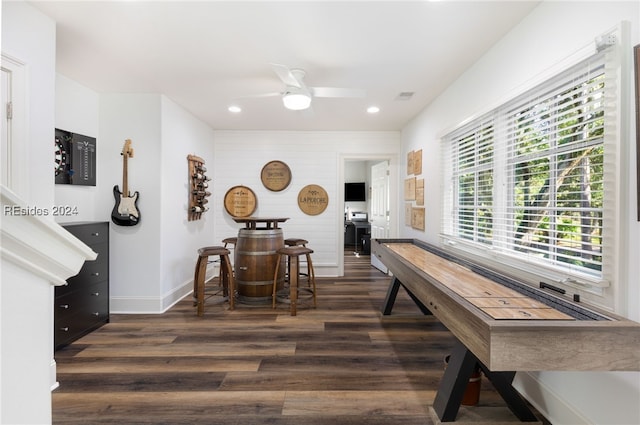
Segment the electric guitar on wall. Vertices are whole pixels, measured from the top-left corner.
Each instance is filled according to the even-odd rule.
[[[115,199],[115,205],[112,211],[111,217],[113,222],[118,225],[125,226],[132,226],[138,224],[140,219],[140,214],[137,205],[137,201],[139,194],[136,190],[132,196],[128,188],[128,158],[133,158],[133,150],[131,147],[131,139],[126,139],[121,155],[123,156],[123,176],[122,193],[117,185],[113,187],[113,192]]]

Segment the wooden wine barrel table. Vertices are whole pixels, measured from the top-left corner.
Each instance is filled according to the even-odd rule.
[[[234,221],[245,224],[245,227],[239,230],[237,241],[234,251],[235,282],[238,293],[238,302],[249,304],[270,304],[272,299],[274,276],[278,259],[277,250],[285,246],[284,241],[283,230],[277,226],[289,218],[234,217]],[[285,267],[281,260],[277,280],[277,289],[281,289],[284,285],[285,277]]]

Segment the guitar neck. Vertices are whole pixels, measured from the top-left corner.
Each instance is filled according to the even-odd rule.
[[[125,197],[129,197],[128,180],[128,154],[125,153],[123,156],[123,183],[122,188],[123,186],[122,192]]]

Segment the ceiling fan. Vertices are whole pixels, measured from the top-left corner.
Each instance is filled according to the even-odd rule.
[[[273,93],[262,96],[280,95],[286,108],[292,110],[303,110],[310,107],[312,99],[316,97],[333,98],[362,98],[366,96],[366,91],[359,89],[355,89],[331,87],[309,87],[304,83],[305,71],[301,69],[291,69],[284,65],[278,64],[270,64],[277,75],[285,85],[284,91],[279,93]]]

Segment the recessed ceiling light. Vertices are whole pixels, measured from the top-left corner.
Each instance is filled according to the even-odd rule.
[[[367,112],[371,114],[374,114],[379,112],[380,110],[380,108],[376,106],[371,106],[367,108]]]
[[[242,110],[239,106],[235,105],[233,105],[228,107],[228,111],[234,113],[240,113]]]

